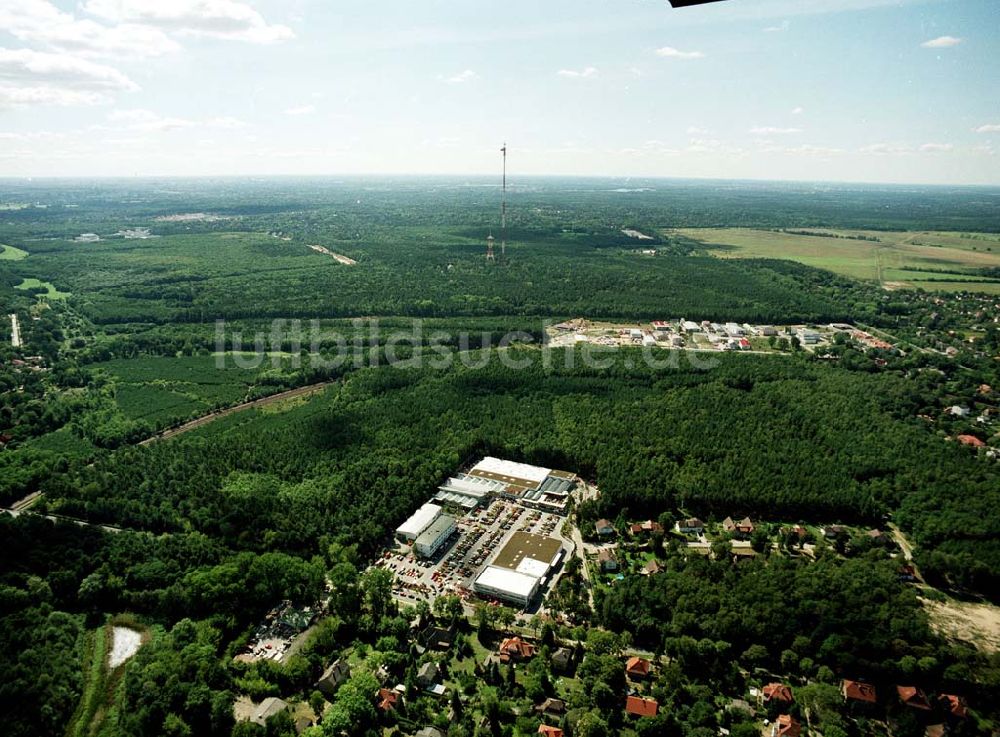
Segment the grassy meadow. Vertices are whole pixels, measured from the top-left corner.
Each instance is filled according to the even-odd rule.
[[[979,272],[983,269],[1000,268],[1000,235],[927,231],[918,232],[828,229],[807,229],[810,234],[747,228],[691,228],[668,231],[703,244],[710,255],[722,258],[767,258],[791,260],[854,278],[876,281],[890,287],[915,287],[943,291],[979,290],[994,293],[1000,292],[1000,284]]]

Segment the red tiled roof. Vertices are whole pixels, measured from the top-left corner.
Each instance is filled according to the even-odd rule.
[[[957,440],[964,445],[975,447],[983,447],[987,444],[976,436],[965,434],[957,436]]]
[[[876,703],[876,690],[871,684],[848,680],[842,681],[842,693],[845,699],[860,701],[870,703]]]
[[[965,718],[968,714],[967,704],[964,698],[960,696],[949,694],[941,694],[938,698],[945,706],[951,714],[958,717]]]
[[[516,636],[503,640],[499,648],[499,652],[501,659],[514,657],[515,658],[524,659],[532,657],[535,653],[535,646]]]
[[[908,706],[923,710],[930,710],[930,706],[923,691],[917,687],[913,686],[901,686],[897,685],[897,692],[901,701]]]
[[[381,688],[378,692],[378,700],[379,698],[378,708],[384,711],[388,711],[394,709],[399,699],[399,694],[392,690]]]
[[[651,665],[649,661],[640,657],[630,657],[626,663],[626,671],[628,675],[635,676],[649,676]]]
[[[776,734],[782,737],[799,737],[801,730],[801,724],[796,720],[787,714],[781,714],[776,720],[777,730]]]
[[[780,701],[788,703],[793,702],[793,697],[791,689],[788,685],[780,683],[771,683],[764,686],[762,690],[764,701]]]
[[[543,724],[539,726],[537,733],[542,735],[546,735],[546,737],[563,737],[563,730],[559,728]]]
[[[635,696],[627,696],[625,709],[628,714],[643,717],[649,717],[656,716],[658,712],[658,702],[652,699]]]

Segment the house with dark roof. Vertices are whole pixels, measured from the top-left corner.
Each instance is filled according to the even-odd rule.
[[[433,650],[448,650],[454,642],[457,630],[454,626],[446,628],[435,625],[428,625],[417,635],[417,641],[423,648]]]
[[[351,676],[350,668],[346,660],[342,659],[338,659],[325,670],[314,686],[325,695],[332,697],[340,686]]]
[[[771,737],[798,737],[801,733],[801,724],[788,714],[782,714],[777,717],[772,726],[771,733]]]
[[[537,714],[549,716],[559,716],[566,713],[566,705],[563,700],[550,697],[534,708]]]
[[[841,691],[845,701],[866,704],[874,704],[877,700],[876,689],[872,684],[851,680],[844,679],[841,685]]]
[[[625,710],[627,714],[638,717],[653,717],[657,715],[658,711],[658,702],[651,698],[629,695],[626,699]]]
[[[639,680],[647,678],[650,674],[651,670],[651,664],[649,660],[636,656],[632,656],[626,662],[625,669],[627,677],[634,680]]]
[[[553,669],[560,672],[568,672],[572,666],[573,656],[573,652],[570,648],[564,647],[559,647],[551,654],[551,660]]]
[[[648,520],[630,525],[629,531],[632,536],[639,536],[651,534],[655,532],[664,532],[662,525],[655,521],[651,520]]]
[[[919,688],[915,686],[905,686],[897,685],[896,689],[900,701],[906,706],[923,711],[930,711],[931,707],[924,692]]]

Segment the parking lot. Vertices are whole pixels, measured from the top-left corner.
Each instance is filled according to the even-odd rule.
[[[447,594],[457,594],[467,601],[473,598],[472,583],[481,571],[514,532],[521,531],[559,538],[559,528],[566,519],[560,516],[523,507],[513,502],[496,499],[488,506],[457,518],[458,534],[431,560],[422,560],[415,557],[408,546],[400,545],[395,549],[386,551],[376,565],[386,568],[395,574],[394,595],[401,605],[413,605],[422,600],[432,602],[436,597]]]

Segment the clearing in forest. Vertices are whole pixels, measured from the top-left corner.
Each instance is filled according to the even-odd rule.
[[[317,252],[330,256],[342,264],[347,265],[356,265],[357,261],[348,257],[331,251],[320,245],[309,245],[309,248]]]
[[[690,228],[668,231],[702,243],[710,255],[722,258],[772,258],[790,260],[855,278],[871,280],[898,287],[917,287],[938,291],[978,290],[991,292],[1000,291],[1000,280],[991,280],[976,271],[986,268],[1000,268],[1000,235],[931,231],[907,232],[810,228],[779,230],[743,228]]]
[[[938,601],[921,598],[922,603],[929,613],[931,624],[942,636],[971,643],[981,650],[995,652],[1000,650],[1000,607],[992,604],[963,602],[954,600]]]

